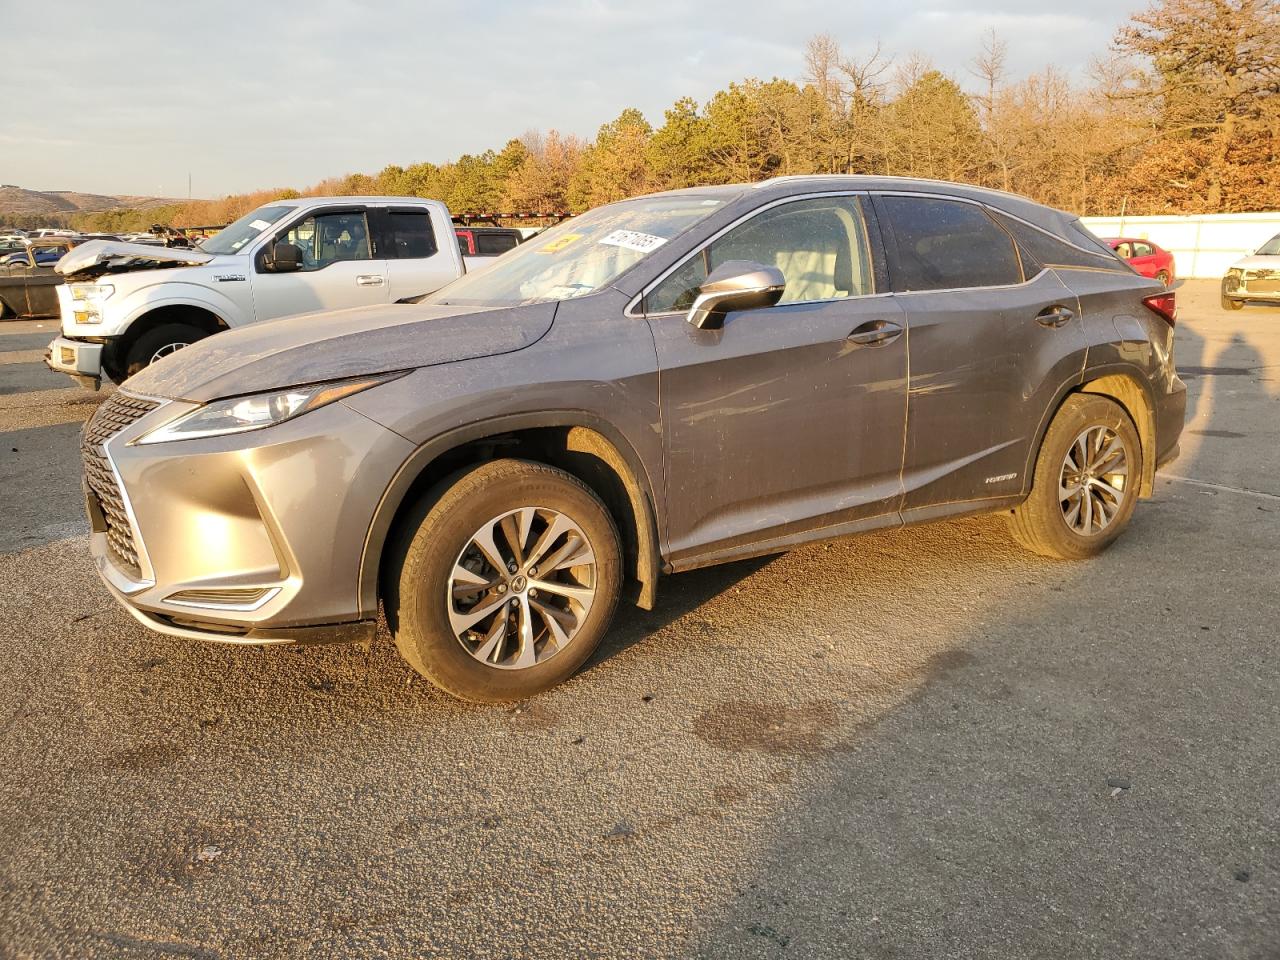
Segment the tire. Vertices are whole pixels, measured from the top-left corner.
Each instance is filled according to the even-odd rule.
[[[124,378],[134,375],[147,366],[161,355],[175,351],[198,341],[209,335],[203,330],[190,324],[173,323],[162,325],[143,334],[130,346],[125,356],[124,371]]]
[[[1012,534],[1028,550],[1045,556],[1064,559],[1087,559],[1106,549],[1125,529],[1136,505],[1143,469],[1143,453],[1137,429],[1124,409],[1116,402],[1098,395],[1074,394],[1065,401],[1047,430],[1037,458],[1031,493],[1010,515]],[[1085,477],[1097,477],[1082,487],[1086,494],[1060,500],[1059,489],[1071,489],[1074,476],[1070,467],[1082,459],[1090,462],[1091,467],[1115,467],[1107,472],[1084,471]],[[1113,441],[1120,443],[1123,461],[1117,463],[1114,452],[1104,458],[1091,449],[1087,457],[1078,445],[1082,440],[1091,447],[1095,438],[1101,441],[1102,452],[1110,451]],[[1118,499],[1108,491],[1118,486],[1122,489]],[[1125,482],[1119,484],[1121,465]]]
[[[1227,297],[1226,295],[1222,295],[1221,300],[1221,306],[1223,310],[1234,311],[1243,309],[1244,305],[1243,301]]]
[[[0,320],[7,320],[13,318],[14,314],[3,299],[0,299]]]
[[[575,673],[596,649],[612,618],[621,585],[621,549],[617,530],[605,506],[589,488],[567,472],[539,463],[503,458],[451,476],[430,493],[405,520],[384,586],[385,610],[399,653],[417,672],[445,692],[465,700],[494,703],[526,699],[559,684]],[[499,570],[478,547],[478,538],[486,531],[509,569]],[[536,561],[557,558],[594,561],[536,574]],[[523,560],[510,570],[517,559],[507,529],[522,546]],[[559,525],[560,531],[544,546],[539,540]]]
[[[1171,277],[1168,271],[1162,270],[1157,273],[1155,278],[1166,288],[1168,288],[1171,281]]]

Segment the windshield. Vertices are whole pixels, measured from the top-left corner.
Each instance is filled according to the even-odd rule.
[[[1271,256],[1275,256],[1280,255],[1280,233],[1266,242],[1256,251],[1256,255]]]
[[[505,305],[569,299],[590,294],[610,284],[619,275],[723,205],[725,201],[698,195],[667,196],[639,198],[601,207],[548,230],[515,248],[479,272],[468,274],[438,291],[426,302],[461,305]]]
[[[267,205],[259,208],[237,220],[209,238],[198,244],[198,249],[208,254],[235,254],[295,208],[287,205]]]

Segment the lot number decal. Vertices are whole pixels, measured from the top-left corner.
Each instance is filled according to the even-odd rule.
[[[664,238],[634,231],[618,230],[602,238],[599,243],[607,245],[619,246],[628,249],[644,253],[650,252],[666,242]]]

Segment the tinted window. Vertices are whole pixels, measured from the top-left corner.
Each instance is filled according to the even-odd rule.
[[[361,212],[342,212],[311,216],[291,226],[280,239],[298,246],[302,253],[302,270],[309,271],[321,269],[335,262],[371,259],[369,236],[365,214]]]
[[[509,233],[485,232],[475,233],[475,241],[478,255],[498,255],[504,253],[518,245],[517,237]]]
[[[791,202],[764,211],[710,243],[668,277],[647,296],[645,310],[650,313],[688,310],[709,272],[728,260],[746,260],[779,267],[787,281],[781,304],[835,299],[874,292],[873,271],[864,221],[858,199],[851,197],[827,197]]]
[[[1132,248],[1126,243],[1114,249],[1088,231],[1076,221],[1071,224],[1071,235],[1080,241],[1081,246],[1072,245],[1058,237],[1015,218],[997,212],[995,216],[1015,237],[1020,247],[1028,251],[1041,263],[1047,266],[1079,266],[1128,272],[1127,265],[1118,258],[1132,256]]]
[[[1015,245],[1009,236],[978,206],[958,201],[915,197],[886,196],[882,198],[897,253],[897,268],[894,278],[894,288],[904,291],[934,290],[1004,285],[1021,283],[1023,276]]]
[[[1155,253],[1149,244],[1142,242],[1135,242],[1133,245],[1133,255],[1136,257],[1144,257],[1151,256]]]
[[[428,211],[422,210],[404,211],[390,210],[386,219],[388,248],[386,257],[397,259],[420,259],[429,257],[436,253],[437,249]]]

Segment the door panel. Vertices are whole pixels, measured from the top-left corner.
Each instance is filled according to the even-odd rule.
[[[56,287],[63,282],[63,277],[51,266],[29,268],[27,278],[27,290],[28,312],[30,316],[36,317],[53,316],[59,314],[59,308],[56,291]]]
[[[910,373],[907,438],[903,476],[905,488],[904,510],[944,503],[1015,495],[1027,488],[1031,478],[1024,475],[1028,452],[1047,408],[1062,385],[1081,375],[1086,347],[1077,299],[1052,270],[1045,270],[1027,283],[1007,287],[921,292],[896,295],[906,314],[910,339]]]
[[[458,274],[451,248],[441,251],[441,244],[455,244],[453,233],[442,237],[436,235],[429,210],[422,207],[393,207],[369,212],[378,225],[375,232],[382,237],[383,248],[380,252],[387,257],[388,292],[387,301],[393,302],[433,292],[456,278]]]
[[[895,513],[901,496],[900,474],[906,405],[906,335],[862,346],[848,339],[851,332],[883,321],[903,327],[902,310],[892,298],[881,296],[785,305],[728,315],[722,330],[698,330],[675,314],[650,319],[658,354],[666,464],[669,552],[673,562],[817,527]]]
[[[257,321],[310,312],[383,304],[388,301],[388,262],[374,248],[365,212],[354,207],[340,210],[317,211],[291,224],[274,238],[295,244],[303,254],[303,269],[287,273],[272,273],[263,271],[260,253],[253,276],[254,313]]]

